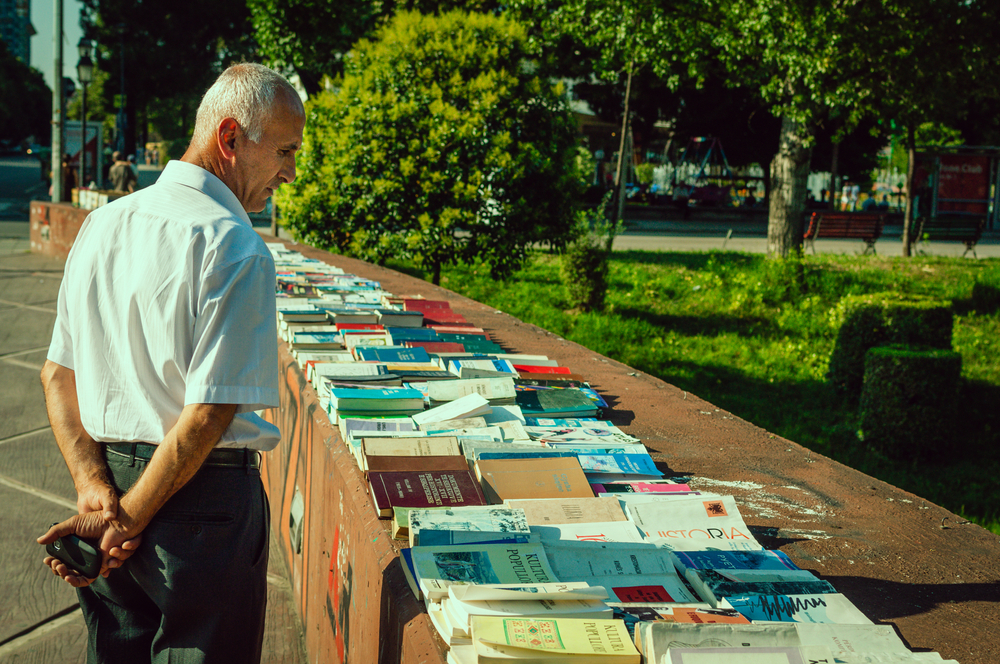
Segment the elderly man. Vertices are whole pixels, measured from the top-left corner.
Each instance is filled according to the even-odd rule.
[[[259,475],[260,453],[277,446],[279,431],[253,412],[278,405],[274,262],[245,213],[263,210],[267,197],[295,177],[295,154],[301,144],[305,115],[299,96],[281,76],[258,64],[238,64],[227,69],[205,95],[198,110],[194,136],[183,158],[169,163],[155,185],[91,213],[68,259],[58,299],[58,314],[42,379],[50,422],[77,489],[79,515],[53,527],[38,540],[44,544],[71,533],[99,540],[104,563],[100,577],[88,580],[50,556],[44,562],[77,589],[89,631],[88,662],[256,662],[260,660],[265,608],[269,510]]]

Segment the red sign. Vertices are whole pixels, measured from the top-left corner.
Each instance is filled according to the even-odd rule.
[[[984,214],[988,213],[990,166],[989,156],[940,155],[940,162],[938,197],[938,212],[962,212]]]

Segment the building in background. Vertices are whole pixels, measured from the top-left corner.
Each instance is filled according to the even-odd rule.
[[[6,44],[8,51],[21,61],[27,65],[31,65],[30,50],[30,39],[36,32],[30,20],[30,0],[0,0],[0,37]]]

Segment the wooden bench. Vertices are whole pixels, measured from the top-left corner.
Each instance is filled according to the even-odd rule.
[[[929,218],[918,218],[914,223],[916,230],[914,236],[914,243],[933,241],[956,241],[964,243],[966,247],[963,257],[971,251],[976,259],[975,247],[982,235],[985,225],[986,219],[985,215],[940,215]]]
[[[864,254],[875,253],[875,243],[881,235],[885,222],[886,214],[874,213],[830,212],[813,212],[810,218],[809,225],[804,235],[804,240],[809,243],[815,255],[815,238],[846,238],[863,240],[866,244]]]

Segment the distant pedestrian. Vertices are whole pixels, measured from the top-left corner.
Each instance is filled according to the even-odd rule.
[[[113,163],[109,171],[109,177],[114,191],[130,193],[134,192],[137,181],[136,175],[128,161],[124,160],[120,151],[114,151],[112,155]]]

